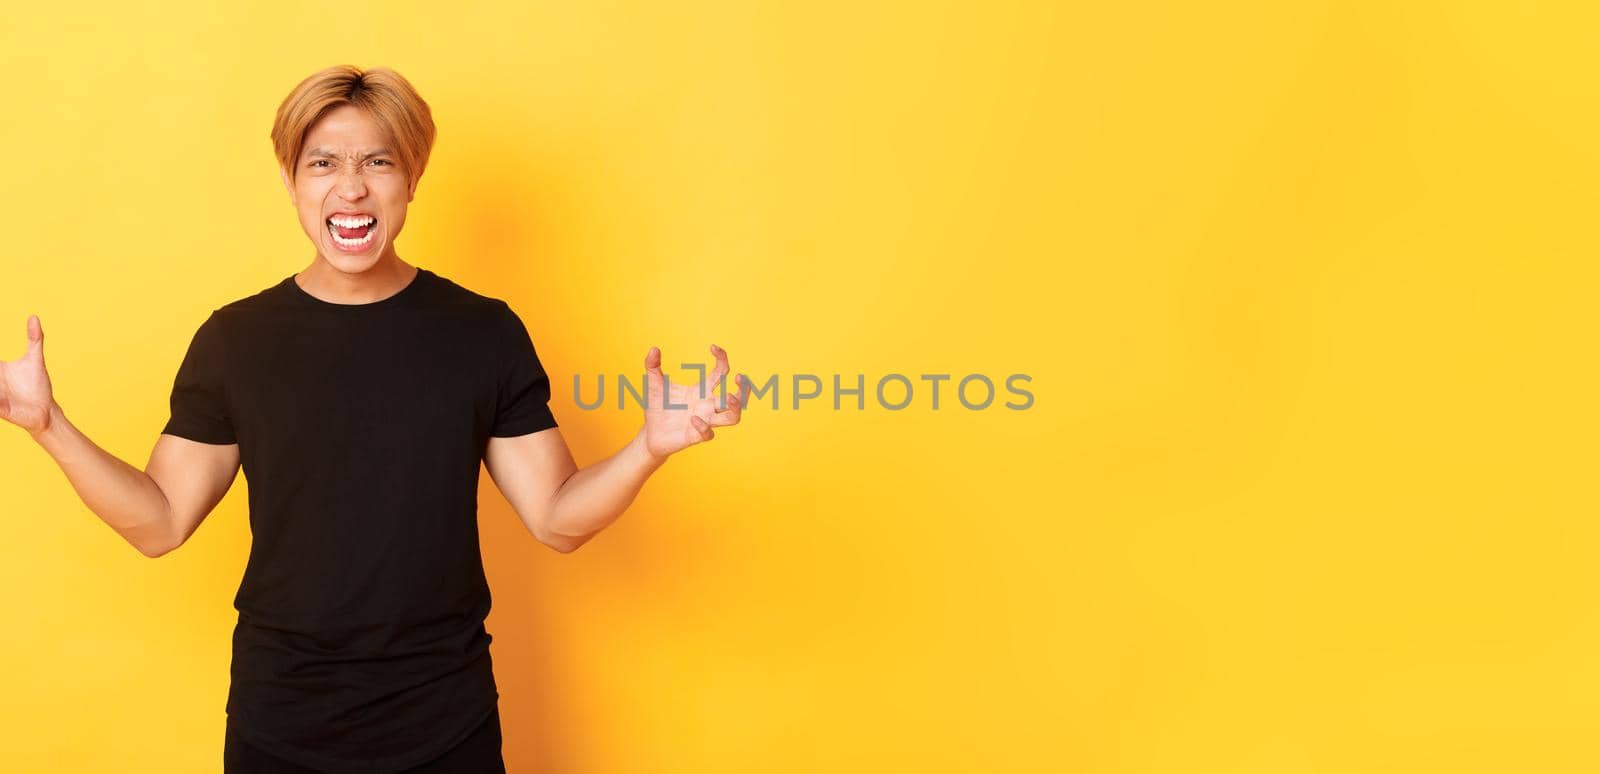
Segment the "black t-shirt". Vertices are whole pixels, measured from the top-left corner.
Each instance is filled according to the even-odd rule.
[[[391,772],[427,761],[466,737],[499,703],[484,622],[492,604],[480,553],[476,504],[481,462],[490,436],[515,436],[555,427],[548,379],[522,321],[504,301],[479,295],[420,266],[413,280],[398,293],[369,304],[335,304],[310,296],[290,276],[268,289],[218,308],[199,327],[175,378],[166,433],[210,444],[238,444],[247,485],[252,548],[238,593],[227,714],[244,739],[291,761],[346,772]]]

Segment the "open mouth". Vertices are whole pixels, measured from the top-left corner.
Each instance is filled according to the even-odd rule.
[[[369,215],[350,216],[344,215],[336,215],[327,219],[326,224],[330,234],[337,246],[344,249],[357,250],[367,247],[372,243],[376,229],[376,217]]]

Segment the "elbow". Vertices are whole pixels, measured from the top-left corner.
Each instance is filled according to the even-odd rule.
[[[179,535],[170,506],[162,492],[163,504],[166,508],[158,519],[145,523],[132,530],[123,531],[123,537],[130,543],[144,556],[153,559],[166,555],[184,543],[188,536]]]
[[[589,537],[576,537],[552,533],[547,531],[542,535],[535,536],[543,544],[560,553],[567,554],[576,550],[588,541]]]
[[[571,553],[586,543],[594,535],[576,536],[563,534],[555,531],[547,524],[537,524],[532,531],[535,537],[539,542],[560,553],[564,554]]]
[[[137,549],[143,556],[153,559],[159,558],[169,553],[173,550],[177,548],[177,545],[168,543],[157,543],[145,542],[134,544]]]
[[[142,535],[125,534],[124,536],[143,556],[154,559],[159,558],[175,550],[186,541],[186,536],[177,535],[166,529],[158,530],[141,530]]]

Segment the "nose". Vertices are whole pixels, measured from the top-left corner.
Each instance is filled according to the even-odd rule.
[[[335,187],[336,192],[340,198],[350,201],[356,201],[364,197],[366,193],[366,186],[361,174],[357,171],[347,171],[341,173]]]

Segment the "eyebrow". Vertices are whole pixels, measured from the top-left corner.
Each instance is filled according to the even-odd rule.
[[[305,158],[314,158],[318,157],[329,158],[338,158],[338,154],[329,149],[321,147],[317,147],[306,151]],[[380,155],[392,155],[392,151],[387,148],[380,148],[366,153],[360,158],[365,159]]]

